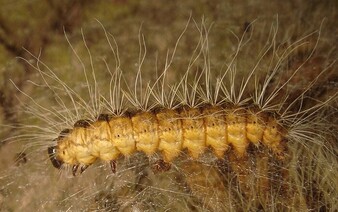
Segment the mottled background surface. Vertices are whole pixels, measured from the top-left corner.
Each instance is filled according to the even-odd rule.
[[[139,30],[144,34],[147,48],[147,58],[143,65],[144,79],[155,79],[156,64],[160,70],[164,63],[168,49],[172,51],[179,36],[191,16],[199,26],[203,16],[208,27],[212,25],[209,35],[211,52],[210,57],[213,70],[218,70],[231,56],[238,43],[235,36],[242,36],[248,23],[255,22],[253,26],[253,40],[246,49],[246,57],[240,58],[237,69],[245,71],[251,68],[257,58],[257,49],[264,45],[272,24],[278,25],[278,42],[289,44],[316,30],[321,29],[321,37],[316,51],[325,61],[316,62],[318,66],[334,61],[337,57],[338,27],[337,29],[338,7],[337,1],[308,1],[304,0],[288,1],[237,1],[150,1],[122,0],[101,1],[31,0],[16,1],[0,0],[0,126],[0,168],[0,211],[43,211],[114,210],[147,209],[151,210],[182,209],[190,210],[197,209],[220,210],[217,205],[212,203],[213,199],[203,200],[205,192],[211,189],[217,193],[217,177],[211,177],[216,182],[209,182],[199,190],[190,186],[199,177],[190,177],[186,182],[176,178],[173,186],[173,178],[179,177],[174,174],[146,177],[144,182],[130,185],[118,176],[107,181],[97,176],[102,167],[89,170],[86,176],[81,176],[75,179],[60,176],[47,159],[44,141],[28,141],[20,138],[20,123],[35,124],[33,120],[22,112],[23,108],[20,104],[33,103],[17,90],[20,89],[45,106],[54,107],[53,96],[45,88],[33,85],[30,81],[40,84],[41,78],[23,58],[31,60],[30,53],[39,57],[46,64],[63,80],[80,92],[84,80],[81,66],[65,38],[65,33],[73,47],[84,62],[88,65],[90,60],[83,44],[82,32],[92,55],[98,79],[107,77],[106,67],[102,61],[106,59],[113,68],[115,61],[98,20],[108,32],[112,34],[118,44],[122,69],[126,79],[131,81],[137,70],[139,51]],[[173,69],[176,74],[183,73],[199,38],[192,20],[178,48]],[[337,77],[337,70],[335,65],[330,76],[322,85],[328,88],[318,94],[314,94],[315,99],[325,98],[332,89],[336,89]],[[130,190],[142,190],[141,185],[147,185],[144,198],[136,197]],[[124,177],[143,180],[143,178],[125,168]],[[129,169],[143,169],[147,164],[136,164]],[[17,162],[15,158],[23,151],[26,155]],[[110,82],[97,80],[102,88]],[[229,198],[221,192],[217,198]],[[214,175],[213,169],[209,169],[209,177]],[[204,174],[195,174],[205,180]],[[170,80],[175,81],[175,73]],[[110,174],[108,169],[103,174]],[[200,170],[204,167],[200,166],[196,170]],[[195,166],[190,166],[192,172]],[[18,88],[14,87],[12,81]]]

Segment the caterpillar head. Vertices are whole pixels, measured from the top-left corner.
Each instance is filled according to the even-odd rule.
[[[56,139],[52,140],[58,144],[55,146],[51,146],[47,148],[49,158],[55,168],[60,169],[62,165],[66,162],[64,159],[65,158],[70,158],[68,157],[67,157],[68,153],[67,148],[68,147],[59,143],[64,143],[59,141],[62,140],[71,132],[71,129],[65,129],[61,131],[59,136]],[[60,158],[60,152],[63,157]]]
[[[64,162],[57,158],[57,146],[50,146],[52,147],[48,147],[48,149],[47,149],[49,157],[52,163],[55,168],[60,169]]]

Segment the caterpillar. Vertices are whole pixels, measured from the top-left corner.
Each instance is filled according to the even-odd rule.
[[[73,129],[69,130],[64,130],[57,139],[57,145],[47,149],[53,164],[57,169],[64,163],[69,165],[73,165],[73,175],[81,165],[81,173],[98,158],[104,161],[110,161],[112,167],[112,171],[115,172],[115,161],[119,155],[128,156],[137,150],[151,156],[157,150],[162,151],[164,162],[172,162],[184,148],[187,148],[191,157],[197,159],[205,150],[209,145],[214,151],[215,155],[219,158],[223,158],[225,153],[228,149],[230,144],[238,157],[244,156],[250,143],[258,146],[260,143],[265,145],[273,151],[276,155],[280,155],[284,152],[286,136],[282,127],[272,115],[265,114],[261,112],[255,112],[255,108],[249,110],[241,108],[233,109],[225,109],[219,106],[205,106],[201,108],[179,108],[175,110],[161,109],[157,112],[153,111],[149,112],[140,112],[133,115],[110,117],[106,114],[101,114],[96,122],[91,123],[85,120],[80,120],[75,123]]]
[[[314,73],[314,78],[304,76],[307,85],[298,85],[293,81],[300,76],[307,63],[318,60],[314,53],[318,40],[312,40],[320,31],[313,33],[286,47],[281,45],[277,48],[276,40],[277,30],[272,26],[270,37],[258,56],[258,61],[246,76],[242,76],[236,65],[236,61],[251,38],[251,25],[247,26],[242,36],[238,38],[238,46],[223,69],[215,71],[210,63],[208,34],[210,29],[203,22],[201,26],[195,26],[199,34],[199,39],[186,68],[175,83],[168,83],[175,59],[174,55],[190,24],[188,23],[179,37],[172,53],[167,55],[162,70],[153,82],[146,82],[142,76],[142,65],[145,61],[146,53],[145,38],[139,33],[140,50],[135,80],[130,80],[126,71],[121,68],[118,48],[113,37],[102,27],[108,45],[115,59],[115,68],[111,71],[109,62],[103,59],[109,78],[108,82],[98,81],[100,72],[97,68],[84,36],[83,35],[84,48],[88,53],[90,72],[76,49],[66,37],[82,68],[84,84],[80,84],[80,89],[67,84],[37,56],[31,54],[34,62],[23,58],[40,76],[42,83],[33,85],[48,90],[53,96],[58,109],[45,107],[23,91],[21,92],[32,101],[35,107],[29,107],[27,112],[32,113],[51,127],[47,128],[36,127],[49,133],[33,134],[34,139],[44,138],[44,153],[54,167],[59,169],[70,168],[74,176],[80,172],[78,178],[83,179],[88,173],[82,173],[97,160],[107,161],[113,173],[112,177],[114,181],[121,182],[121,173],[129,169],[122,166],[145,155],[151,160],[155,157],[155,162],[152,167],[155,172],[159,171],[158,176],[169,176],[169,188],[164,189],[170,194],[175,194],[175,201],[185,194],[195,197],[203,209],[213,210],[260,209],[267,210],[273,208],[285,209],[292,208],[303,210],[310,208],[334,208],[334,202],[328,197],[336,192],[334,185],[329,187],[325,184],[305,185],[308,172],[298,173],[298,162],[310,166],[313,161],[308,162],[299,155],[301,151],[308,151],[315,155],[315,148],[332,148],[326,157],[328,161],[334,161],[335,144],[319,138],[327,136],[323,128],[326,124],[326,112],[335,111],[333,104],[337,99],[337,91],[321,101],[308,98],[317,88],[322,76],[332,71],[335,61],[331,61],[328,65]],[[312,44],[307,56],[291,70],[291,74],[284,79],[278,75],[285,75],[286,61],[308,42]],[[139,195],[162,187],[156,184],[139,190],[133,197],[140,208],[147,209],[146,204],[147,199],[137,199]],[[102,195],[110,201],[112,193],[125,195],[125,191],[114,188],[105,192],[97,192],[97,197]],[[316,193],[318,188],[319,201],[308,199],[308,192]],[[173,181],[186,176],[185,186],[178,186]],[[267,72],[265,77],[259,79],[260,71]],[[135,169],[148,169],[139,164]],[[288,85],[293,87],[294,92],[290,94]],[[203,196],[204,192],[210,194],[210,198]],[[310,176],[309,181],[316,180]],[[187,191],[181,187],[189,187]],[[263,60],[269,61],[263,64]]]

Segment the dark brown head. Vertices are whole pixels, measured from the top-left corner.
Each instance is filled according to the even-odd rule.
[[[56,153],[56,146],[50,146],[52,147],[48,147],[48,154],[50,159],[52,163],[55,168],[60,169],[63,163],[63,161],[62,161],[58,159],[57,160]]]

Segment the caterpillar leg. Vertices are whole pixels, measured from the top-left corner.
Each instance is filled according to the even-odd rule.
[[[78,165],[73,165],[72,168],[72,173],[75,178],[76,174],[76,173],[78,169],[79,165],[77,164]]]
[[[88,165],[82,165],[80,169],[80,174],[81,174],[90,166]]]
[[[163,172],[169,171],[171,167],[171,164],[167,162],[166,162],[162,159],[157,160],[152,166],[152,169],[154,173]]]
[[[77,173],[79,166],[80,168],[79,174],[81,174],[90,166],[88,165],[82,165],[76,164],[78,165],[73,165],[72,168],[72,173],[74,177],[77,176]]]
[[[89,166],[90,165],[85,165],[75,164],[77,165],[73,165],[72,168],[72,172],[74,177],[78,176],[77,175],[76,173],[78,170],[80,166],[80,173],[78,174],[82,174]]]
[[[115,175],[116,171],[116,161],[115,160],[111,160],[110,162],[110,166],[113,174],[114,173]]]

